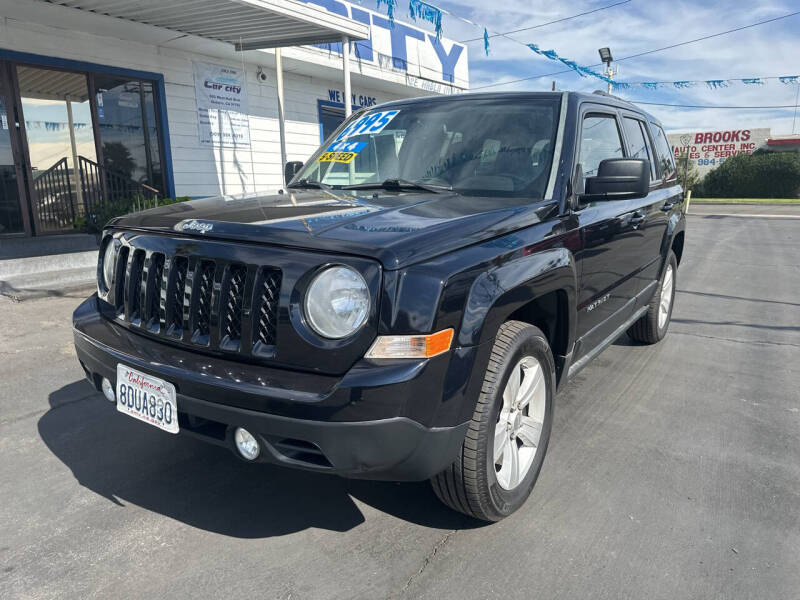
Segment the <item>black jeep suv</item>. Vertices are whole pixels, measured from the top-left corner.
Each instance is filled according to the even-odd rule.
[[[642,343],[657,343],[667,333],[684,239],[682,196],[671,151],[659,122],[633,105],[610,96],[555,92],[471,95],[403,100],[368,109],[347,120],[304,166],[290,162],[288,170],[300,169],[280,194],[202,199],[117,218],[105,228],[98,267],[98,291],[74,312],[74,336],[78,357],[89,379],[121,412],[172,433],[185,433],[230,449],[241,458],[360,478],[432,481],[435,492],[448,506],[483,520],[498,520],[518,509],[530,493],[542,465],[550,435],[556,390],[623,332]]]

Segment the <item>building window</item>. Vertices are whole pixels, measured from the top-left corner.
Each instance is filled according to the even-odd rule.
[[[97,107],[98,129],[104,166],[108,169],[156,189],[163,194],[165,190],[154,91],[152,82],[135,79],[102,75],[95,75],[94,79]]]

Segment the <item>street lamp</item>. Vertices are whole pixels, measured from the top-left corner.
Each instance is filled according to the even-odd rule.
[[[609,47],[605,47],[598,50],[601,60],[605,66],[605,70],[604,73],[609,79],[613,79],[615,72],[612,68],[611,64],[613,60],[612,54]],[[610,95],[612,91],[612,85],[609,81],[607,91]]]

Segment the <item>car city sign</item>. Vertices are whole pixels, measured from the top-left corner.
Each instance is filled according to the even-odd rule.
[[[352,55],[357,61],[376,64],[382,68],[404,74],[408,85],[424,88],[425,82],[451,85],[466,88],[468,84],[468,66],[466,46],[453,41],[441,38],[420,28],[396,20],[392,23],[385,15],[338,0],[299,0],[320,7],[332,13],[347,17],[370,26],[370,39],[352,42]],[[320,45],[326,49],[340,54],[341,43]]]
[[[750,154],[766,143],[770,136],[770,128],[753,128],[751,129],[739,129],[671,134],[667,136],[676,160],[687,160],[695,164],[701,176],[723,163],[727,158],[741,154]]]

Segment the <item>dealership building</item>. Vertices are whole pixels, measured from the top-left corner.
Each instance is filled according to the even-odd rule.
[[[282,186],[285,161],[304,161],[351,111],[391,100],[422,95],[459,93],[468,89],[467,47],[435,35],[431,27],[388,19],[385,14],[339,0],[49,0],[0,0],[0,247],[8,237],[34,237],[67,232],[108,194],[138,194],[150,198],[194,197],[275,191]]]

